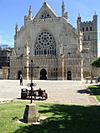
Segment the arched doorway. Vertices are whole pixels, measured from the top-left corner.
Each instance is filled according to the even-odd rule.
[[[20,79],[20,75],[22,74],[22,71],[18,71],[18,79]]]
[[[43,68],[40,72],[40,80],[47,80],[47,71],[44,69]]]
[[[71,71],[68,71],[67,74],[67,80],[72,80],[72,76]]]

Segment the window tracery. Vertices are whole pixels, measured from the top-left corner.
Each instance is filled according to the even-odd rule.
[[[35,44],[35,55],[56,55],[56,43],[54,38],[49,32],[45,31],[44,31],[40,33],[37,38]]]

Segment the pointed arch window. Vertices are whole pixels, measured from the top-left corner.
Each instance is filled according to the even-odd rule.
[[[90,31],[92,31],[92,27],[90,27]]]
[[[86,27],[86,31],[88,31],[88,27]]]
[[[83,33],[84,31],[84,26],[82,29]]]

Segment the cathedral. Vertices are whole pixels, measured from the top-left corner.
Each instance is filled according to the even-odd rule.
[[[96,12],[93,16],[93,19],[90,21],[86,21],[82,22],[81,17],[82,16],[78,15],[76,23],[77,23],[77,27],[76,28],[71,25],[68,21],[68,12],[65,11],[65,6],[64,2],[62,2],[61,9],[61,16],[57,16],[53,9],[49,6],[47,2],[43,2],[43,4],[37,14],[33,17],[32,13],[32,9],[30,5],[28,15],[24,17],[24,24],[19,30],[18,25],[17,23],[15,28],[14,43],[14,48],[12,52],[12,54],[10,58],[10,79],[19,79],[20,75],[21,74],[22,74],[24,79],[30,79],[30,65],[34,66],[33,67],[33,79],[50,80],[81,80],[86,77],[90,76],[91,70],[91,61],[92,61],[97,58],[97,17]]]

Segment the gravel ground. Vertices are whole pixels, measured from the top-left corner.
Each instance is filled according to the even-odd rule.
[[[36,86],[34,86],[34,89],[39,89],[37,88],[45,89],[47,91],[48,95],[48,99],[45,101],[41,101],[44,102],[48,102],[53,103],[64,104],[81,105],[96,105],[100,104],[96,101],[95,97],[88,94],[84,91],[86,88],[85,82],[79,81],[59,81],[61,80],[55,81],[48,81],[50,80],[43,81],[39,80],[35,80],[34,83],[36,83]],[[24,86],[20,86],[18,80],[0,80],[0,101],[10,101],[18,99],[20,99],[21,95],[21,90],[22,88],[26,88],[31,89],[26,85],[31,82],[30,81],[24,80]],[[37,102],[39,101],[35,101],[33,102]]]

